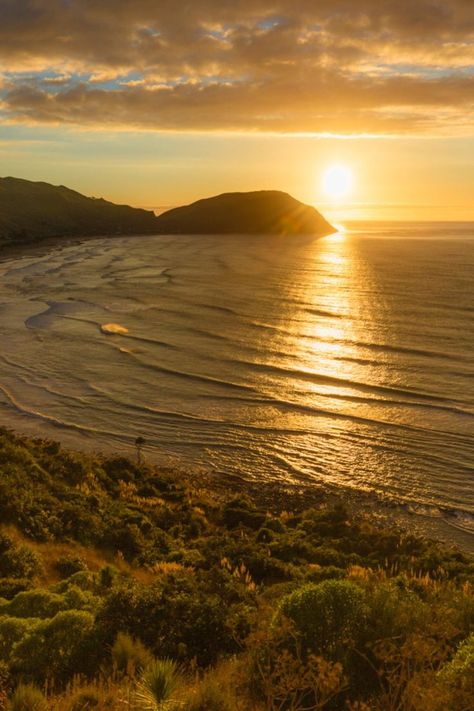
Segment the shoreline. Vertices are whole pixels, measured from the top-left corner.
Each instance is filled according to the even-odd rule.
[[[253,501],[275,513],[282,512],[290,503],[292,511],[301,511],[315,505],[333,505],[340,504],[346,508],[351,516],[370,519],[371,524],[410,534],[449,549],[457,549],[474,560],[474,534],[449,522],[441,517],[433,516],[410,509],[409,502],[397,501],[391,498],[384,498],[375,491],[366,491],[317,483],[296,483],[285,485],[277,481],[265,481],[257,482],[222,473],[211,473],[208,477],[209,485],[213,492],[220,491],[224,497],[230,490],[235,494],[241,493],[243,485]]]
[[[373,525],[396,532],[414,536],[441,546],[448,550],[457,550],[474,560],[474,534],[449,522],[441,516],[432,515],[411,509],[409,503],[382,496],[375,491],[360,490],[317,481],[294,481],[284,482],[277,479],[250,479],[244,475],[231,474],[208,468],[199,461],[192,462],[174,452],[165,451],[160,455],[150,455],[145,448],[143,454],[145,463],[174,472],[173,476],[225,501],[230,496],[248,495],[254,503],[276,514],[286,511],[300,512],[313,506],[343,505],[352,517],[368,520]],[[102,447],[92,440],[84,440],[81,444],[75,436],[62,438],[59,434],[49,432],[41,427],[25,428],[4,424],[0,419],[0,425],[15,435],[29,439],[43,439],[59,443],[64,450],[99,458],[122,456],[131,461],[135,460],[133,442],[109,443]]]
[[[84,243],[91,240],[110,239],[125,237],[148,237],[163,236],[157,233],[135,233],[131,234],[102,234],[92,235],[62,236],[48,237],[37,241],[33,240],[24,242],[20,244],[5,243],[3,246],[0,241],[0,263],[7,260],[24,258],[38,254],[47,253],[59,247],[66,248]]]

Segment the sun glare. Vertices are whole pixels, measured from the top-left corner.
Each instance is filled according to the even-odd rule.
[[[334,164],[326,169],[323,175],[322,184],[324,192],[327,196],[336,201],[346,196],[351,192],[353,183],[353,178],[351,170],[347,166],[340,164]]]

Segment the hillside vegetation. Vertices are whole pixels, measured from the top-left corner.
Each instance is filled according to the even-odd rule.
[[[195,202],[190,205],[169,210],[158,217],[160,231],[168,233],[197,234],[270,234],[287,235],[304,234],[327,235],[336,231],[315,208],[301,203],[286,193],[278,191],[256,191],[243,193],[227,193]]]
[[[101,198],[89,198],[65,187],[8,177],[0,179],[0,250],[6,246],[24,246],[38,243],[49,238],[58,238],[139,234],[282,234],[293,235],[302,233],[320,235],[334,233],[334,228],[312,207],[304,205],[287,194],[276,191],[266,191],[242,193],[232,193],[198,201],[190,205],[169,210],[158,217],[152,212],[123,205],[116,205]]]
[[[354,711],[460,711],[474,708],[474,564],[464,556],[403,533],[377,528],[366,518],[352,519],[341,506],[292,510],[263,510],[247,497],[220,498],[200,487],[198,478],[118,457],[91,456],[65,451],[56,442],[26,439],[0,428],[0,706],[15,711],[109,709],[208,711],[307,711],[320,709]]]
[[[102,199],[89,198],[63,186],[55,186],[42,182],[33,182],[15,178],[0,178],[0,245],[33,242],[52,237],[153,233],[157,231],[156,218],[153,212],[122,205],[117,205]]]

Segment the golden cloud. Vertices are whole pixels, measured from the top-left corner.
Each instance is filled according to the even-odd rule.
[[[207,130],[360,133],[453,132],[474,133],[474,15],[472,0],[299,0],[251,0],[186,2],[127,0],[0,0],[0,60],[3,67],[2,114],[10,121],[168,130]]]

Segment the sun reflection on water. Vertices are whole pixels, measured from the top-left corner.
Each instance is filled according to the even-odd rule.
[[[366,381],[368,368],[361,353],[361,344],[364,340],[363,330],[370,317],[371,308],[365,297],[364,285],[371,277],[365,265],[361,262],[347,233],[337,233],[314,243],[310,258],[312,267],[305,271],[306,278],[299,297],[307,306],[305,310],[304,329],[299,322],[297,334],[297,357],[299,367],[315,376],[314,382],[306,383],[307,390],[315,401],[310,404],[341,412],[341,397],[358,395],[354,383]],[[356,416],[365,405],[353,399],[343,405]]]

